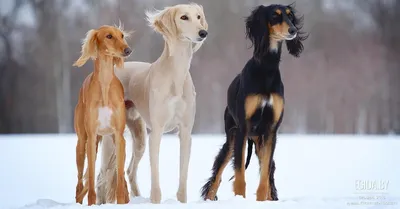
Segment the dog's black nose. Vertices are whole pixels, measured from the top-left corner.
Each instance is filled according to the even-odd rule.
[[[205,38],[207,36],[208,32],[204,30],[200,30],[199,32],[199,36],[202,38]]]
[[[297,29],[294,27],[290,27],[288,30],[289,34],[292,35],[296,34],[297,33]]]
[[[126,56],[131,54],[132,50],[128,47],[129,48],[125,48],[124,51],[124,55]]]

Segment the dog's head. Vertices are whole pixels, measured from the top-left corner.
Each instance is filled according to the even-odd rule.
[[[298,57],[304,48],[302,43],[307,37],[301,30],[302,26],[303,17],[297,17],[295,9],[293,4],[289,5],[282,5],[272,4],[274,5],[265,6],[261,5],[254,9],[251,14],[246,20],[246,35],[252,42],[255,48],[254,51],[256,58],[261,58],[269,50],[276,51],[280,42],[285,41],[289,52],[292,56]]]
[[[194,3],[189,4],[180,4],[169,7],[165,7],[162,11],[146,12],[147,19],[150,25],[153,29],[161,34],[168,40],[172,40],[177,39],[181,41],[188,41],[196,44],[194,51],[198,49],[206,38],[208,34],[208,25],[204,13],[202,6]]]
[[[124,61],[123,59],[129,56],[132,51],[128,45],[126,41],[126,37],[128,37],[129,33],[123,31],[122,27],[117,27],[104,25],[96,29],[92,29],[87,32],[86,37],[82,43],[81,57],[74,63],[74,66],[80,67],[86,63],[89,58],[96,59],[99,55],[103,55],[112,56],[115,64],[119,67],[122,67]]]

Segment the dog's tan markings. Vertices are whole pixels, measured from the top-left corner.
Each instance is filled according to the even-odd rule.
[[[246,97],[245,102],[245,119],[249,119],[254,113],[259,106],[260,106],[262,99],[261,95],[255,94],[257,95],[250,95]]]
[[[278,8],[275,12],[279,15],[283,14],[281,13],[283,12],[279,9]]]
[[[246,198],[246,191],[245,172],[245,162],[246,144],[247,141],[246,138],[241,140],[244,140],[242,151],[242,158],[241,167],[239,170],[235,170],[235,179],[233,183],[233,188],[235,196],[236,195],[240,195],[244,197],[242,198]]]
[[[270,176],[270,167],[272,148],[272,141],[273,137],[272,132],[266,141],[266,144],[260,148],[258,156],[260,164],[260,177],[259,186],[257,190],[256,196],[256,200],[259,201],[272,200],[271,189],[270,180],[269,182]]]
[[[233,148],[233,144],[231,143],[229,147],[229,149],[228,153],[225,158],[220,168],[217,172],[217,174],[213,183],[212,184],[206,197],[206,199],[213,200],[214,200],[220,185],[221,179],[223,172],[226,167],[232,156]],[[229,141],[235,141],[234,136],[232,136],[232,140]]]
[[[283,98],[279,95],[275,93],[272,93],[271,96],[273,100],[273,105],[272,103],[273,109],[273,114],[274,124],[276,124],[279,120],[281,115],[284,108],[284,103]]]
[[[285,12],[286,10],[286,14],[290,14],[291,10],[290,12],[290,9],[286,9]]]
[[[271,26],[270,27],[270,33],[280,36],[279,40],[280,39],[284,38],[282,37],[281,36],[285,36],[288,32],[289,26],[286,22],[282,22],[282,23]]]
[[[262,146],[257,150],[258,145],[256,142],[256,153],[259,159],[260,169],[260,174],[261,174],[259,186],[257,190],[257,196],[256,201],[274,200],[272,198],[270,180],[270,168],[273,138],[275,137],[273,132],[269,131],[268,139],[266,141],[266,145]],[[280,118],[284,108],[284,102],[282,97],[279,94],[273,93],[271,95],[273,114],[273,124],[276,125]]]

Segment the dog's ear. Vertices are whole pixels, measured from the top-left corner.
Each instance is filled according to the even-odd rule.
[[[172,7],[167,7],[163,9],[165,10],[150,12],[148,11],[146,12],[147,20],[149,23],[150,27],[151,27],[157,32],[163,35],[166,40],[167,40],[173,37],[177,37],[178,35],[178,31],[175,20],[176,10],[176,8]],[[169,55],[173,54],[174,48],[172,45],[169,45]]]
[[[74,66],[80,67],[84,65],[87,61],[89,58],[96,59],[97,57],[97,41],[98,43],[97,35],[97,31],[93,29],[92,29],[87,32],[86,37],[82,42],[81,56],[79,58],[73,65]]]
[[[152,12],[148,11],[146,12],[147,20],[152,28],[159,33],[167,37],[172,37],[177,36],[177,27],[175,21],[176,8],[172,7],[167,7],[160,11],[156,11]]]
[[[115,57],[114,56],[113,61],[117,68],[123,68],[124,66],[124,59],[120,57]]]
[[[287,6],[292,12],[293,18],[293,22],[292,20],[293,25],[297,28],[298,32],[296,38],[295,38],[291,40],[287,40],[285,41],[286,43],[287,49],[289,53],[290,54],[298,58],[304,49],[304,47],[302,41],[306,40],[307,39],[309,34],[306,34],[306,33],[302,31],[304,16],[298,17],[296,16],[296,12],[293,4]]]
[[[201,18],[200,22],[201,24],[204,28],[204,30],[208,30],[208,24],[206,20],[204,12],[203,7],[202,5],[197,5],[198,7],[199,12],[202,18]]]
[[[252,42],[252,46],[254,46],[254,50],[253,55],[255,59],[259,61],[266,54],[268,50],[269,42],[269,33],[268,24],[269,24],[266,17],[265,10],[266,8],[262,5],[260,5],[252,11],[250,15],[247,17],[245,22],[246,24],[246,37]]]
[[[203,27],[204,30],[208,31],[208,25],[207,21],[205,17],[204,11],[202,5],[200,5],[196,4],[196,5],[201,16],[200,23]],[[194,44],[193,51],[193,53],[197,52],[200,48],[204,42],[204,40],[199,43]]]

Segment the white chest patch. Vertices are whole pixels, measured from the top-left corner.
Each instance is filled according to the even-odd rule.
[[[110,123],[112,114],[112,110],[108,107],[100,107],[98,111],[98,115],[99,127],[101,129],[105,128],[110,127],[111,124]]]
[[[261,108],[263,108],[268,104],[270,106],[274,105],[273,104],[273,98],[271,95],[269,98],[269,100],[268,100],[265,98],[262,99],[261,104],[260,103]]]

